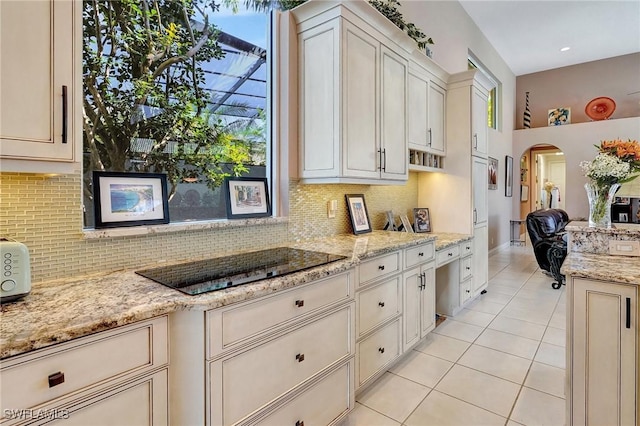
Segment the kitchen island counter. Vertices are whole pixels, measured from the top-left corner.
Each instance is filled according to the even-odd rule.
[[[181,310],[203,310],[216,308],[262,296],[303,284],[345,271],[357,265],[361,260],[435,240],[436,249],[442,249],[463,241],[471,240],[472,236],[461,234],[414,233],[374,231],[363,235],[342,235],[309,241],[289,243],[291,247],[343,255],[348,258],[307,270],[226,289],[194,296],[187,295],[136,274],[134,270],[127,270],[34,283],[30,294],[21,300],[0,305],[0,359],[116,327]],[[234,254],[226,252],[212,257]],[[140,265],[144,267],[160,265]]]

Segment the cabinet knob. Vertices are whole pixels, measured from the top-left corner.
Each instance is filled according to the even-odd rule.
[[[470,293],[470,290],[466,290],[466,293]]]
[[[304,305],[304,300],[296,300],[295,303],[296,306],[299,307],[303,307]]]
[[[385,303],[384,302],[380,302],[377,304],[381,307],[384,307],[385,305]]]
[[[450,257],[454,256],[453,255],[453,253],[449,252],[448,255]]]
[[[385,266],[383,265],[379,265],[378,268],[380,270],[384,270],[385,268]]]
[[[304,426],[304,421],[302,421],[298,420],[297,422],[296,420],[295,426]]]
[[[466,268],[466,270],[470,270],[471,269],[468,265]]]
[[[424,253],[423,252],[419,252],[418,255],[418,256],[423,257],[424,255]]]
[[[466,246],[466,249],[469,250],[472,248],[470,246]]]
[[[62,372],[57,372],[48,376],[48,380],[49,386],[50,388],[56,386],[65,382],[64,373]]]
[[[296,359],[299,363],[300,362],[304,361],[305,358],[304,354],[298,354],[296,355]]]
[[[381,347],[377,350],[381,353],[384,353],[385,352],[385,348],[383,347]]]

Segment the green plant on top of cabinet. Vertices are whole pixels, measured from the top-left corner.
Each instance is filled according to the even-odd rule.
[[[80,108],[78,98],[81,81],[78,50],[82,2],[54,1],[32,1],[34,2],[8,1],[0,2],[0,30],[2,65],[0,72],[0,91],[2,95],[0,103],[0,155],[2,171],[45,173],[71,173],[79,168],[80,154],[77,118]]]
[[[298,45],[299,110],[299,177],[308,183],[334,182],[380,184],[405,182],[408,178],[406,115],[407,111],[406,88],[409,50],[414,48],[412,41],[368,4],[364,2],[329,3],[325,2],[308,2],[291,11],[297,23]],[[370,16],[380,20],[375,27],[364,20]],[[398,38],[388,37],[387,32]]]

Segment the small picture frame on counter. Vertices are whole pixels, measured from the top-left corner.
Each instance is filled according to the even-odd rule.
[[[397,231],[398,229],[396,226],[395,221],[394,214],[393,216],[393,211],[386,211],[386,215],[387,221],[383,230],[393,231]]]
[[[363,194],[346,194],[345,196],[352,227],[354,235],[372,232],[371,224],[367,210]]]
[[[93,187],[95,222],[95,229],[105,228],[163,224],[169,223],[169,217],[167,183],[167,175],[160,173],[138,173],[93,171]]]
[[[247,177],[230,177],[225,178],[224,187],[226,194],[226,207],[228,219],[238,219],[262,217],[267,217],[271,216],[271,206],[269,198],[268,183],[267,178]]]
[[[428,208],[413,208],[414,222],[414,229],[416,233],[420,233],[431,232],[431,224],[429,210]]]
[[[410,233],[413,233],[414,231],[410,221],[407,215],[401,215],[400,217],[402,222],[401,229],[402,231]]]

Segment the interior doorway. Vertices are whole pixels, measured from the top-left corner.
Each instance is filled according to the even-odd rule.
[[[566,167],[566,160],[563,152],[555,146],[547,144],[539,144],[531,147],[523,154],[520,160],[520,183],[521,187],[520,210],[520,217],[523,221],[529,213],[538,209],[555,208],[565,209]],[[526,232],[523,227],[520,232]]]

